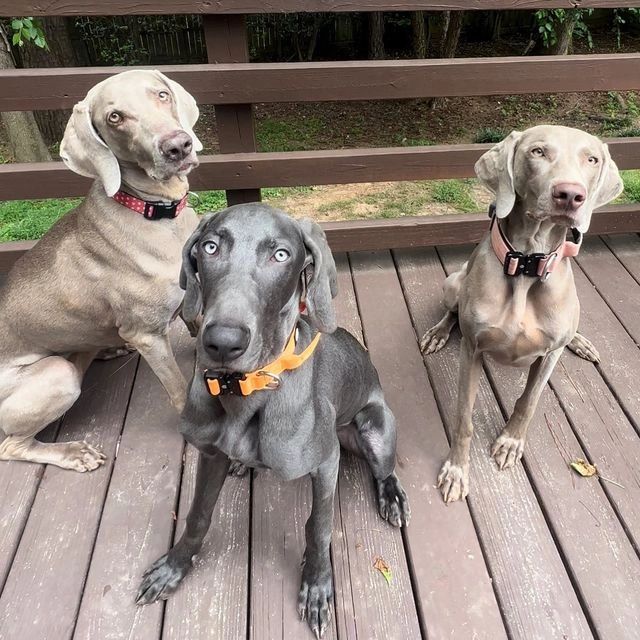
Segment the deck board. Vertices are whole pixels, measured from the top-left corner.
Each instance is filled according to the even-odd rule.
[[[603,361],[597,367],[566,353],[543,396],[531,428],[523,465],[500,473],[488,455],[489,443],[501,427],[525,378],[521,370],[487,366],[476,407],[471,494],[467,503],[444,507],[434,482],[447,450],[454,411],[458,337],[440,353],[422,360],[415,337],[441,314],[440,288],[446,271],[459,265],[468,248],[385,251],[337,256],[341,294],[336,303],[340,322],[368,345],[399,427],[398,471],[412,500],[413,518],[407,531],[392,530],[377,514],[370,475],[363,462],[344,454],[339,475],[332,553],[336,612],[328,638],[344,640],[443,638],[589,638],[626,638],[640,620],[640,596],[636,584],[640,569],[640,395],[636,387],[640,375],[640,238],[630,235],[588,239],[574,271],[582,306],[581,330],[599,347]],[[197,454],[175,432],[177,419],[153,373],[135,358],[92,365],[80,400],[63,419],[58,436],[55,424],[40,436],[65,440],[82,437],[101,444],[110,457],[104,469],[86,475],[26,463],[0,463],[0,589],[0,638],[14,640],[116,639],[167,640],[313,638],[296,614],[305,521],[310,508],[308,479],[288,484],[263,471],[247,477],[226,479],[210,530],[191,574],[167,603],[139,609],[132,604],[141,571],[181,533],[193,490]],[[568,469],[569,460],[586,456],[623,489],[603,480],[579,478]],[[181,363],[188,369],[194,343],[183,331],[177,337]],[[390,586],[372,566],[376,554],[386,559],[394,574]]]
[[[418,596],[418,609],[429,637],[496,638],[506,637],[502,620],[469,512],[464,505],[459,509],[449,509],[443,503],[434,482],[440,465],[449,448],[434,396],[427,377],[392,259],[389,252],[351,254],[356,292],[363,322],[364,335],[381,379],[386,396],[398,423],[398,472],[412,505],[412,521],[406,532],[414,578],[414,587]]]
[[[80,398],[64,418],[58,440],[84,439],[99,446],[109,456],[105,465],[93,472],[82,474],[50,466],[46,467],[10,572],[0,599],[0,617],[4,636],[11,639],[48,640],[70,637],[72,633],[110,478],[116,447],[124,421],[137,361],[137,356],[124,364],[118,360],[96,363],[88,371]]]
[[[141,361],[134,385],[109,489],[92,558],[74,635],[75,640],[134,638],[138,640],[154,640],[159,637],[162,623],[162,606],[156,605],[141,608],[135,605],[135,597],[142,572],[168,548],[174,528],[173,518],[182,467],[183,441],[176,429],[178,414],[171,406],[167,395],[147,364]],[[176,354],[186,372],[193,359],[193,347],[186,330],[176,330]]]

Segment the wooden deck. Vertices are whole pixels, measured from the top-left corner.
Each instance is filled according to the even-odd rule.
[[[337,302],[342,325],[364,339],[376,364],[399,427],[399,472],[412,502],[413,519],[407,530],[395,531],[376,516],[371,483],[360,461],[345,457],[340,474],[332,552],[335,581],[335,615],[327,637],[343,640],[481,639],[572,640],[637,638],[640,615],[640,238],[632,235],[588,239],[574,269],[583,307],[581,329],[599,348],[603,363],[597,367],[566,352],[543,395],[530,432],[524,460],[515,470],[499,472],[487,453],[523,385],[525,372],[486,365],[474,416],[476,430],[472,449],[471,492],[467,502],[445,507],[434,484],[446,452],[454,411],[458,340],[456,334],[444,350],[423,360],[415,338],[440,317],[442,279],[465,259],[470,248],[416,249],[339,255],[341,293]],[[303,525],[309,509],[309,482],[281,483],[266,471],[226,482],[205,547],[178,593],[166,603],[138,609],[133,599],[143,568],[165,551],[182,528],[194,484],[195,451],[183,446],[168,399],[146,364],[133,357],[92,365],[80,400],[59,424],[47,428],[46,438],[85,439],[100,445],[110,458],[102,469],[85,475],[37,465],[0,463],[0,634],[2,640],[212,639],[303,640],[313,636],[297,618],[295,607],[303,545]],[[567,464],[580,456],[596,463],[603,479],[578,477]],[[188,373],[193,342],[182,333],[175,335],[180,359]],[[390,585],[372,566],[378,555],[393,569]]]

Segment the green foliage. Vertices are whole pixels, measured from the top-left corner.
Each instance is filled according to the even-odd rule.
[[[622,26],[629,22],[635,21],[636,22],[640,21],[640,8],[630,8],[626,9],[618,8],[613,9],[612,25],[612,29],[616,37],[617,47],[619,50],[621,47],[621,34]]]
[[[499,129],[494,129],[490,127],[486,127],[478,130],[474,138],[474,143],[496,143],[501,142],[505,138],[507,134],[503,130]]]
[[[574,37],[585,39],[590,49],[593,48],[593,42],[590,30],[584,20],[585,17],[592,14],[593,9],[553,9],[539,10],[534,12],[534,17],[537,28],[538,34],[545,48],[553,47],[558,42],[557,30],[566,21],[575,17],[576,21],[574,29]]]
[[[27,43],[32,43],[36,46],[48,50],[48,46],[42,26],[40,21],[31,17],[25,17],[21,18],[15,18],[11,19],[12,45],[22,47]]]

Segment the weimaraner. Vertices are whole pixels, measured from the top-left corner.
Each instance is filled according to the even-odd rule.
[[[297,609],[318,638],[328,626],[332,586],[330,551],[334,499],[341,445],[366,459],[375,479],[380,516],[396,527],[407,524],[410,515],[407,498],[395,474],[396,434],[394,418],[384,399],[377,373],[365,349],[346,330],[337,329],[332,300],[336,287],[335,265],[321,227],[309,220],[295,221],[282,212],[260,204],[236,206],[204,219],[184,249],[182,282],[186,289],[184,308],[185,318],[194,318],[204,309],[202,325],[197,341],[196,365],[180,427],[185,439],[200,451],[195,492],[184,534],[173,548],[149,568],[142,581],[137,600],[140,605],[166,598],[174,592],[191,567],[192,557],[199,552],[232,457],[250,467],[269,467],[285,480],[311,475],[313,502],[306,528],[306,549]]]
[[[198,163],[195,153],[203,148],[192,129],[199,115],[195,100],[179,85],[157,71],[134,70],[115,75],[95,86],[74,108],[59,153],[69,168],[82,175],[96,178],[85,201],[62,218],[12,269],[0,295],[0,458],[53,464],[80,472],[96,469],[106,457],[87,442],[40,443],[33,436],[68,410],[79,396],[84,372],[97,353],[104,348],[131,345],[142,354],[165,387],[175,408],[183,409],[187,385],[176,363],[166,333],[181,304],[183,293],[179,285],[182,246],[197,225],[196,213],[186,205],[187,175]]]
[[[446,278],[444,289],[446,315],[420,340],[424,354],[438,351],[445,343],[457,321],[462,334],[456,422],[451,451],[437,478],[445,503],[465,498],[469,490],[469,450],[473,430],[472,411],[478,387],[483,354],[489,354],[500,363],[515,366],[530,366],[526,386],[502,432],[493,444],[491,453],[500,469],[512,467],[522,457],[526,433],[541,394],[565,346],[587,359],[596,361],[600,358],[592,344],[577,332],[580,310],[569,257],[577,254],[583,233],[587,232],[593,210],[612,200],[622,192],[622,181],[606,145],[590,134],[571,128],[556,126],[537,126],[522,132],[514,132],[483,155],[475,166],[477,176],[495,195],[495,210],[490,233],[478,246],[462,269]],[[573,243],[565,239],[569,228],[573,234]]]

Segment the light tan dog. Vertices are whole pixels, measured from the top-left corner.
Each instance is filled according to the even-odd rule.
[[[473,430],[472,411],[478,387],[483,354],[488,354],[502,364],[530,367],[526,387],[504,429],[493,445],[491,453],[501,470],[513,466],[522,456],[526,433],[541,393],[566,345],[586,359],[597,361],[599,356],[592,344],[577,332],[580,310],[570,262],[567,256],[577,253],[582,233],[587,232],[593,210],[617,197],[622,190],[622,181],[606,145],[593,136],[579,130],[555,126],[537,126],[522,132],[514,132],[482,156],[475,167],[478,177],[495,195],[495,215],[491,234],[481,242],[461,270],[450,275],[445,282],[444,295],[447,311],[443,319],[423,336],[421,346],[424,353],[436,352],[445,344],[457,321],[462,332],[456,428],[450,453],[438,477],[438,484],[446,502],[462,499],[469,493],[469,449]],[[565,241],[568,228],[575,229],[574,243]],[[513,248],[526,255],[509,254]]]
[[[104,462],[104,455],[85,442],[42,444],[33,438],[38,432],[69,409],[79,395],[84,372],[100,349],[132,344],[148,362],[167,391],[175,408],[181,410],[186,398],[186,383],[174,359],[167,335],[170,322],[177,315],[183,295],[178,283],[183,245],[198,223],[195,212],[186,206],[187,175],[198,163],[195,153],[203,148],[191,129],[200,115],[194,99],[179,85],[157,71],[134,70],[118,74],[96,85],[74,109],[61,145],[60,156],[73,171],[96,179],[85,201],[67,214],[13,267],[0,294],[0,459],[48,463],[79,471],[93,470]]]

